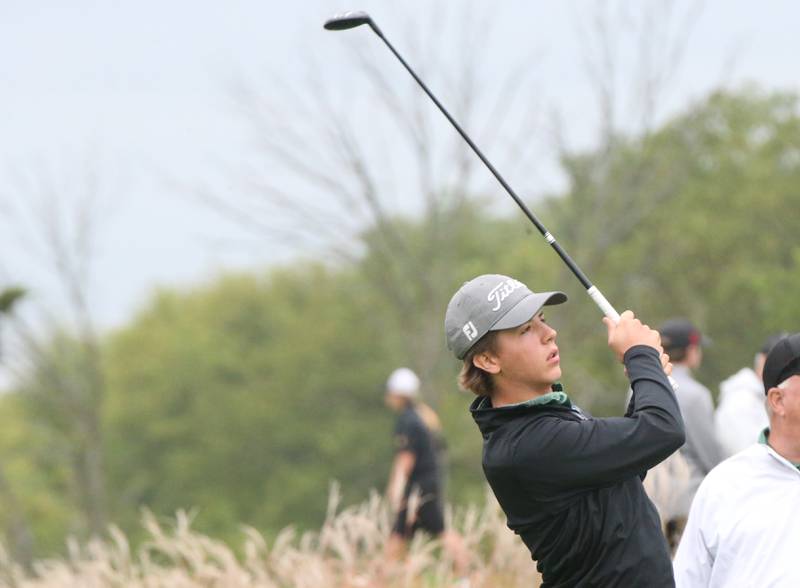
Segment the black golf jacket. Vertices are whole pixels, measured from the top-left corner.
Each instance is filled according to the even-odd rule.
[[[523,539],[543,577],[543,587],[657,587],[674,585],[670,556],[655,507],[644,492],[642,481],[646,472],[684,444],[684,426],[675,396],[661,367],[657,350],[641,345],[629,349],[623,358],[634,393],[624,417],[592,418],[570,403],[565,394],[558,392],[536,400],[494,409],[487,397],[478,397],[469,408],[483,435],[483,468],[487,479],[508,519],[508,526]]]

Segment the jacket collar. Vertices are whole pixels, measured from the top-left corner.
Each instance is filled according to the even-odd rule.
[[[564,408],[578,412],[560,384],[555,383],[550,392],[538,397],[514,404],[494,408],[489,397],[483,396],[476,398],[470,406],[470,413],[483,434],[494,431],[505,423],[523,414],[535,412],[548,408]]]

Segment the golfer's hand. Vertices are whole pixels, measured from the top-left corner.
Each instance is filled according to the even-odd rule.
[[[671,376],[673,365],[671,364],[669,356],[665,353],[661,351],[660,358],[662,366],[664,371],[667,376]],[[673,382],[675,381],[670,380],[674,388],[677,384]]]
[[[607,317],[602,318],[608,330],[608,344],[617,357],[621,361],[626,351],[635,345],[647,345],[657,350],[661,357],[662,366],[668,375],[671,371],[671,365],[668,357],[664,353],[659,333],[635,318],[632,311],[627,310],[620,315],[620,321],[615,323]]]

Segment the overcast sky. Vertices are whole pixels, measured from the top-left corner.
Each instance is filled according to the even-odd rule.
[[[43,170],[67,183],[88,165],[115,196],[104,214],[92,292],[96,317],[105,328],[126,323],[158,285],[193,284],[228,268],[257,267],[292,259],[292,244],[256,245],[240,229],[204,208],[171,182],[201,183],[226,164],[250,156],[249,135],[232,107],[230,88],[237,76],[257,77],[268,70],[286,78],[300,75],[308,55],[342,74],[342,84],[353,84],[338,52],[343,37],[322,30],[324,18],[346,9],[367,9],[399,47],[407,27],[429,27],[441,2],[366,0],[351,5],[344,1],[200,0],[39,1],[8,0],[0,4],[0,197],[24,197],[25,177]],[[668,99],[673,112],[719,83],[752,80],[767,88],[798,90],[797,57],[800,53],[800,5],[790,1],[713,0],[706,3],[693,28],[683,64]],[[567,112],[569,139],[577,145],[591,142],[596,115],[588,106],[588,85],[580,64],[581,46],[577,23],[596,2],[535,2],[519,0],[496,3],[487,84],[522,53],[535,54],[542,100]],[[0,287],[9,282],[25,283],[40,301],[56,300],[52,282],[29,256],[14,231],[0,233]],[[545,166],[538,172],[541,192],[558,187],[559,176]],[[470,2],[450,1],[449,14],[469,8]],[[685,14],[692,3],[676,2],[676,13]],[[366,29],[346,35],[370,35]]]

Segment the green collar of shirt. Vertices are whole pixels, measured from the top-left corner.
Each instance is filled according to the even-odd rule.
[[[768,440],[770,431],[768,426],[760,434],[758,439],[758,443],[768,445]],[[800,464],[793,463],[794,466],[800,470]]]
[[[567,394],[563,390],[563,386],[559,383],[552,384],[552,391],[541,396],[518,403],[506,406],[511,407],[528,407],[554,405],[564,406],[568,408],[573,407],[572,403]]]

